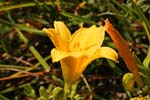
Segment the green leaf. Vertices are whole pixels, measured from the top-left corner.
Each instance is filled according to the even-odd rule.
[[[25,26],[27,25],[19,24],[15,24],[15,26],[19,29],[23,31],[31,32],[35,34],[40,35],[47,36],[47,34],[43,32],[42,31],[37,29],[33,27],[32,28],[30,27]]]
[[[20,8],[28,7],[37,6],[35,2],[27,2],[29,3],[24,3],[11,5],[0,7],[0,11],[4,11],[11,10],[15,9]],[[37,4],[42,5],[46,5],[44,4],[48,5],[52,5],[52,2],[50,1],[48,2],[41,2],[43,3],[40,2]]]
[[[138,65],[138,67],[143,77],[142,78],[143,81],[145,85],[150,86],[150,73],[148,69],[147,71],[147,68],[142,65]]]
[[[53,87],[53,84],[49,84],[47,90],[49,92],[51,92]]]
[[[132,73],[126,73],[123,77],[122,81],[123,87],[124,87],[126,91],[132,91],[134,87],[135,82],[135,78]]]
[[[30,97],[35,98],[36,98],[36,94],[34,89],[33,88],[30,84],[28,84],[24,86],[24,94]]]
[[[39,90],[40,96],[46,98],[48,100],[49,98],[49,94],[46,89],[45,87],[41,86]]]
[[[141,60],[137,55],[133,54],[134,58],[135,58],[136,62],[138,65],[142,65],[142,61]]]
[[[2,95],[0,95],[0,100],[11,100],[7,98]]]
[[[57,87],[53,90],[54,100],[64,100],[62,99],[66,97],[64,97],[64,92],[63,88]]]
[[[148,51],[146,58],[144,59],[143,64],[147,69],[149,72],[150,70],[149,66],[150,64],[150,45]]]
[[[42,96],[36,100],[50,100],[45,97]]]
[[[148,71],[146,67],[145,69],[145,66],[137,64],[140,72],[141,72],[146,76],[150,75],[149,71]]]
[[[30,44],[29,49],[36,58],[40,63],[45,70],[48,71],[50,70],[50,68],[48,64],[41,55],[32,44],[31,46]],[[30,43],[29,42],[28,38],[26,38],[24,34],[18,29],[15,30],[18,32],[20,39],[22,39],[26,45]]]
[[[33,18],[34,20],[41,23],[45,25],[49,24],[46,20],[34,17]]]
[[[150,77],[145,77],[144,76],[143,81],[145,85],[146,86],[150,86]]]
[[[14,26],[15,27],[19,29],[20,30],[30,32],[37,35],[47,36],[47,34],[38,29],[37,29],[33,27],[27,27],[26,25],[22,24],[15,24],[2,19],[0,19],[0,21],[1,23],[6,24],[5,27],[6,26],[6,27],[11,28],[9,27],[8,27],[9,26]],[[9,25],[7,26],[6,25]]]
[[[114,72],[120,76],[124,74],[123,73],[121,69],[119,69],[117,65],[111,60],[107,59],[107,61],[110,66],[114,71]]]
[[[52,75],[52,79],[55,81],[60,82],[58,83],[64,84],[64,81],[54,75]]]
[[[92,24],[90,25],[97,24],[95,22],[89,19],[81,17],[82,16],[77,16],[71,13],[66,12],[62,11],[61,14],[67,17],[72,18],[85,23]]]

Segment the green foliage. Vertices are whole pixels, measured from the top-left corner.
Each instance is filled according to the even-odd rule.
[[[115,63],[109,60],[102,59],[94,61],[92,63],[84,72],[85,77],[82,77],[78,85],[77,90],[78,95],[75,95],[74,99],[79,100],[89,99],[98,100],[101,98],[100,100],[108,100],[113,99],[128,100],[130,96],[143,95],[143,96],[150,95],[150,53],[150,20],[148,16],[150,16],[150,5],[149,0],[76,0],[74,1],[60,0],[0,0],[0,74],[0,100],[28,100],[32,99],[43,100],[48,100],[53,98],[60,99],[60,95],[64,96],[64,92],[63,88],[64,82],[62,77],[62,73],[59,64],[52,64],[50,55],[50,51],[53,47],[53,46],[46,34],[41,31],[44,27],[48,28],[53,27],[53,21],[58,20],[63,21],[69,28],[73,32],[83,23],[84,26],[90,26],[93,24],[99,25],[103,25],[103,21],[108,17],[112,23],[125,39],[129,46],[137,62],[140,74],[144,83],[144,87],[139,89],[134,82],[135,82],[134,77],[126,68],[124,63],[121,57],[119,57],[119,63]],[[106,37],[104,41],[104,46],[109,46],[115,49],[116,48],[110,38],[106,32]],[[79,6],[83,1],[87,2],[83,6]],[[129,90],[128,94],[126,94],[126,90]],[[139,95],[138,91],[143,91]],[[118,93],[123,97],[118,97]],[[123,85],[119,84],[122,82]]]
[[[127,73],[123,76],[122,83],[126,91],[129,91],[133,90],[135,82],[135,79],[132,73]]]
[[[41,97],[37,99],[39,100],[49,100],[49,94],[47,90],[46,91],[45,87],[41,86],[39,90],[40,96]]]
[[[65,97],[64,92],[63,88],[57,87],[53,90],[53,92],[54,100],[64,100],[62,99],[66,100],[65,99],[64,95]]]
[[[32,98],[36,98],[36,96],[34,88],[29,84],[28,84],[24,86],[24,94],[27,96]]]
[[[0,95],[0,100],[11,100],[7,98],[2,95]]]
[[[150,71],[150,67],[149,69],[150,63],[150,58],[149,60],[150,54],[150,47],[149,45],[148,52],[148,53],[143,62],[143,64],[146,68],[149,72]]]

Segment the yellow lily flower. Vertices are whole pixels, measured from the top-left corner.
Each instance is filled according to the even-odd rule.
[[[49,37],[52,41],[55,47],[55,48],[52,49],[51,54],[52,60],[53,62],[57,62],[60,61],[62,69],[64,79],[66,83],[71,85],[75,83],[80,77],[80,76],[85,69],[88,65],[89,63],[98,58],[107,58],[117,62],[118,56],[116,52],[112,49],[108,47],[101,47],[102,43],[104,39],[105,33],[105,28],[103,27],[97,27],[94,25],[89,28],[80,27],[82,28],[80,28],[72,34],[71,33],[64,23],[60,21],[55,21],[54,24],[54,28],[50,28],[48,29],[44,28],[43,31],[48,34]]]

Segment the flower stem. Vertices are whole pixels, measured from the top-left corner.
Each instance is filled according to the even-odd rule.
[[[107,100],[104,98],[99,96],[93,92],[91,88],[83,74],[81,74],[81,76],[84,82],[87,87],[88,91],[97,99],[102,100]]]
[[[70,94],[72,89],[70,84],[66,83],[65,83],[64,87],[65,97],[68,97]]]
[[[70,96],[73,97],[75,96],[77,87],[79,82],[78,80],[77,82],[75,82],[72,86],[72,90]]]
[[[73,84],[71,84],[65,83],[64,89],[65,95],[64,93],[65,100],[67,99],[65,98],[69,98],[68,97],[72,99],[73,99],[76,94],[77,84],[78,86],[78,81]]]

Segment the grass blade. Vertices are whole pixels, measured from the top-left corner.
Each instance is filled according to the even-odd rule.
[[[62,11],[64,12],[61,12],[61,14],[67,17],[72,18],[79,21],[89,24],[94,25],[92,24],[97,24],[95,22],[89,19],[81,17],[82,16],[77,16],[73,14],[66,12]]]
[[[30,45],[29,48],[30,50],[40,63],[45,70],[48,71],[50,70],[50,68],[46,61],[44,59],[40,54],[34,47],[35,46]],[[16,29],[20,37],[25,43],[26,44],[28,44],[29,40],[24,36],[20,30]]]

